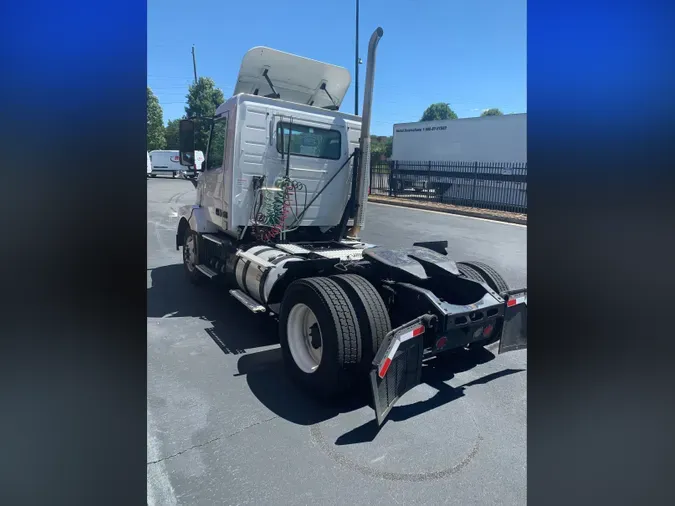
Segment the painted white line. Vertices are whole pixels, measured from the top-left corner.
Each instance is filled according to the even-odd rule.
[[[171,217],[177,217],[178,215],[178,213],[174,211],[174,212],[171,213]]]
[[[414,211],[418,211],[437,214],[444,215],[451,215],[456,217],[473,219],[483,221],[505,225],[509,225],[523,228],[527,228],[526,224],[513,223],[496,220],[491,219],[452,213],[451,211],[447,212],[437,211],[417,208],[415,207],[409,207],[401,205],[394,205],[383,203],[377,202],[373,202],[369,201],[368,204],[372,205],[376,205],[410,210]]]
[[[177,501],[164,462],[160,461],[153,464],[147,465],[147,502],[148,506],[177,506]],[[147,462],[153,462],[161,459],[161,443],[154,435],[154,428],[150,411],[147,411]]]

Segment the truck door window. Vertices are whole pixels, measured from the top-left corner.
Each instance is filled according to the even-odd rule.
[[[211,130],[207,151],[206,164],[206,170],[210,170],[222,167],[223,163],[227,130],[227,117],[215,121]]]
[[[295,155],[316,158],[336,160],[340,159],[341,155],[341,143],[342,137],[340,131],[331,129],[324,129],[293,123],[279,122],[277,126],[277,152],[286,154],[289,149],[289,138],[291,155]]]

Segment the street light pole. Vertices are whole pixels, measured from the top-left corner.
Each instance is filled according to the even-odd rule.
[[[195,52],[195,48],[193,44],[192,49],[192,55],[193,63],[194,77],[195,83],[196,85],[198,80],[197,77],[196,61]]]
[[[358,103],[359,101],[358,80],[359,76],[359,0],[356,0],[356,27],[355,50],[355,116],[356,114],[358,117],[359,111]]]

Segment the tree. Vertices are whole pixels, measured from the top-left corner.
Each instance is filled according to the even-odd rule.
[[[392,155],[393,145],[393,137],[389,136],[385,142],[385,147],[384,152],[385,158],[389,159]]]
[[[177,150],[179,149],[179,125],[180,119],[176,119],[169,121],[165,129],[166,149]]]
[[[190,86],[187,96],[187,105],[185,109],[188,118],[197,117],[211,117],[215,115],[217,107],[224,102],[224,96],[222,90],[216,88],[213,79],[206,77],[200,77],[196,83]],[[200,150],[206,153],[206,150],[210,128],[210,122],[197,120],[195,123],[195,149]]]
[[[500,116],[504,114],[497,108],[491,108],[484,110],[481,114],[481,116]]]
[[[158,99],[149,87],[147,87],[147,138],[146,136],[147,150],[150,151],[160,149],[164,149],[166,143],[164,133],[163,112]]]
[[[383,157],[387,159],[391,157],[393,144],[393,138],[390,136],[377,136],[373,135],[371,138],[371,159],[378,161]]]
[[[458,118],[455,112],[450,108],[449,104],[445,103],[436,103],[431,105],[425,110],[423,115],[420,121],[430,121],[439,120],[456,119]]]

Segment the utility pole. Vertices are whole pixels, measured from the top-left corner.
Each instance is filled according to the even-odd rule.
[[[359,58],[359,0],[356,0],[356,27],[355,50],[355,115],[359,116],[359,106],[358,108],[359,100],[359,90],[358,86],[359,70],[360,59]]]
[[[195,48],[193,44],[192,49],[192,57],[193,61],[194,79],[196,85],[198,80],[197,75],[196,63],[195,52]]]

